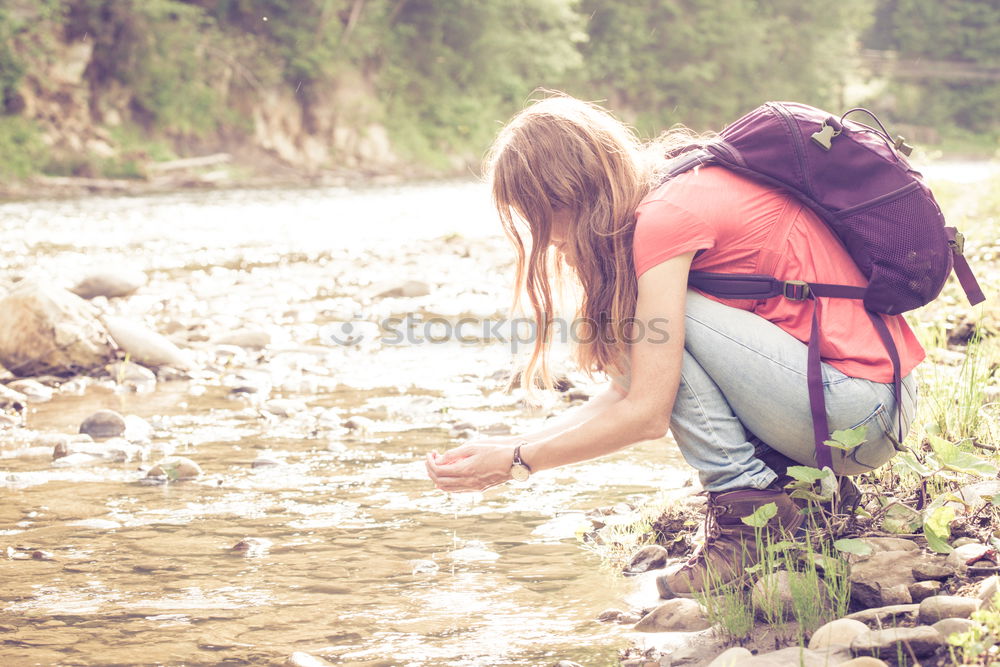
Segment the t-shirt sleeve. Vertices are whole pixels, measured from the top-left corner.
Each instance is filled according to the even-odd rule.
[[[635,230],[633,240],[633,256],[637,277],[656,265],[674,257],[690,252],[714,248],[716,240],[714,232],[700,216],[693,212],[661,199],[655,199],[641,203],[637,210]]]

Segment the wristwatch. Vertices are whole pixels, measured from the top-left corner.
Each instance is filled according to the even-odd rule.
[[[532,472],[530,468],[522,459],[520,453],[521,446],[528,444],[527,441],[522,441],[517,446],[514,451],[512,464],[510,468],[509,473],[514,480],[519,481],[526,481]]]

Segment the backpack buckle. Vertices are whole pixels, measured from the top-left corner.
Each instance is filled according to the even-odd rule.
[[[802,301],[810,298],[811,296],[809,285],[805,281],[795,280],[783,281],[782,293],[784,297],[794,301]]]
[[[961,255],[964,254],[965,237],[962,233],[956,230],[954,234],[954,238],[948,240],[948,244],[954,253]]]

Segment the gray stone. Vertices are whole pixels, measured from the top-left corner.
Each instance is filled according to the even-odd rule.
[[[644,546],[633,555],[624,571],[627,574],[637,574],[664,567],[669,554],[666,549],[660,545],[653,544]]]
[[[617,609],[612,608],[604,611],[599,614],[596,620],[599,622],[613,622],[627,612]]]
[[[964,618],[946,618],[937,622],[932,625],[943,637],[947,638],[954,633],[965,632],[972,628],[975,624],[972,620]]]
[[[913,574],[914,568],[923,567],[929,558],[919,551],[909,550],[896,550],[876,553],[852,566],[850,576],[852,598],[861,606],[869,608],[885,606],[893,604],[904,604],[912,600],[909,595],[909,586],[915,582]]]
[[[193,366],[188,355],[165,337],[141,324],[118,317],[109,316],[104,318],[104,323],[115,342],[135,361],[144,365],[156,367],[167,366],[189,370]]]
[[[33,379],[21,379],[10,382],[6,387],[21,394],[30,402],[46,402],[52,399],[53,393],[53,389],[44,385]]]
[[[838,667],[890,667],[886,662],[870,656],[861,656],[845,662],[839,663]]]
[[[944,580],[954,575],[954,568],[948,565],[945,558],[939,557],[925,556],[925,558],[919,562],[914,564],[912,570],[913,576],[917,581]]]
[[[859,621],[847,618],[841,618],[829,622],[817,629],[809,640],[808,648],[815,650],[837,645],[849,646],[856,636],[869,630],[868,626]]]
[[[147,277],[144,272],[121,269],[111,269],[95,272],[87,275],[74,287],[69,290],[83,299],[91,299],[101,296],[108,298],[113,298],[131,295],[147,283]]]
[[[872,624],[891,625],[895,624],[898,620],[911,619],[916,618],[919,611],[919,604],[903,604],[867,609],[851,614],[845,617],[850,619],[857,620],[871,626]]]
[[[980,559],[990,551],[989,547],[977,542],[962,545],[957,547],[947,556],[946,563],[953,568],[956,572],[961,573],[967,569],[968,565]]]
[[[155,464],[147,473],[146,478],[159,481],[176,481],[194,479],[201,476],[202,471],[199,465],[192,460],[184,457],[168,457]]]
[[[738,663],[739,667],[788,667],[792,666],[803,667],[827,667],[832,664],[840,664],[838,660],[831,660],[831,656],[825,652],[819,652],[794,646],[785,648],[772,652],[758,655],[750,659]]]
[[[120,437],[124,435],[126,430],[126,422],[123,416],[112,410],[99,410],[88,417],[82,422],[79,428],[79,432],[90,436],[96,440],[104,438]]]
[[[926,581],[919,581],[909,586],[909,593],[913,602],[918,603],[928,598],[936,595],[941,591],[942,585],[941,581],[931,580]]]
[[[744,664],[748,660],[753,658],[753,654],[745,648],[736,646],[728,649],[711,661],[707,667],[739,667]]]
[[[930,625],[946,618],[970,618],[973,612],[979,609],[981,603],[980,599],[957,596],[943,595],[927,598],[920,603],[918,615],[920,622],[926,625]]]
[[[124,417],[125,425],[125,430],[123,437],[131,443],[150,443],[154,434],[154,429],[147,421],[135,415],[128,415]]]
[[[851,645],[851,650],[854,655],[874,655],[880,658],[893,660],[898,656],[900,649],[906,654],[909,649],[918,658],[930,655],[945,644],[945,640],[938,631],[929,626],[919,626],[911,628],[893,628],[881,630],[871,630],[856,637]]]
[[[662,632],[695,631],[707,629],[712,625],[708,619],[704,609],[696,600],[677,598],[663,603],[647,614],[635,625],[634,630],[641,632]]]
[[[989,610],[993,610],[996,608],[994,604],[994,598],[1000,589],[1000,576],[993,575],[980,582],[977,593],[977,597],[982,601],[982,609]]]
[[[14,374],[21,377],[48,374],[64,376],[107,364],[113,357],[115,349],[105,328],[98,319],[96,310],[85,301],[65,290],[40,281],[24,280],[0,301],[0,364]]]

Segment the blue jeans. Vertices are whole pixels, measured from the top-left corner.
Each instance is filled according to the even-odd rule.
[[[715,492],[751,487],[766,488],[777,475],[755,456],[755,446],[749,435],[755,435],[767,445],[803,465],[816,466],[814,438],[806,378],[807,346],[774,324],[753,313],[726,306],[688,290],[685,320],[685,348],[679,389],[671,418],[670,429],[686,461],[698,471],[704,489]],[[902,434],[899,430],[897,407],[892,385],[851,377],[824,363],[822,369],[826,407],[831,431],[867,426],[867,441],[849,452],[833,449],[833,470],[838,474],[859,474],[883,465],[893,456],[908,430],[915,411],[916,397],[915,380],[912,373],[902,380]]]

